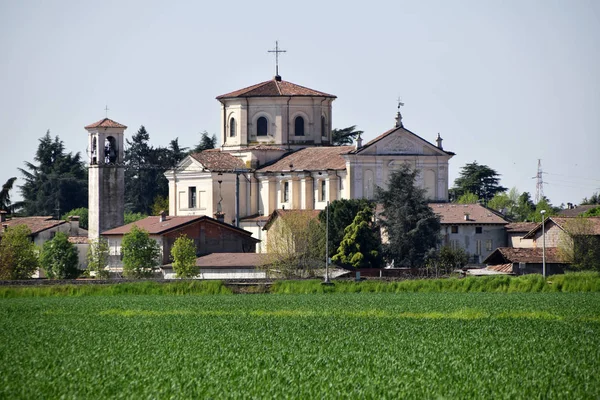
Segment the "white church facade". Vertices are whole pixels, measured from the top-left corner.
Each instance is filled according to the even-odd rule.
[[[169,183],[169,216],[204,215],[218,218],[252,232],[255,238],[263,239],[261,229],[268,216],[277,209],[323,210],[329,201],[340,199],[373,198],[377,187],[386,188],[389,176],[400,164],[408,163],[419,171],[417,184],[425,190],[431,202],[446,202],[448,198],[448,163],[454,153],[444,150],[439,134],[435,145],[405,128],[399,111],[394,127],[363,146],[359,137],[356,146],[332,146],[332,104],[336,96],[297,85],[276,76],[271,80],[216,97],[221,104],[221,147],[187,156],[176,168],[165,173]]]

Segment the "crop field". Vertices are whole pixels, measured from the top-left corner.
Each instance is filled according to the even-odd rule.
[[[0,307],[0,398],[14,399],[69,398],[489,398],[599,398],[600,392],[600,293],[349,293],[301,295],[132,295],[1,299]]]

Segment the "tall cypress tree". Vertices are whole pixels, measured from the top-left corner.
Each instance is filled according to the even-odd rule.
[[[58,217],[68,211],[80,207],[87,207],[88,197],[88,190],[87,171],[79,153],[65,153],[64,145],[57,135],[53,140],[50,136],[50,131],[47,131],[46,135],[39,139],[39,143],[34,160],[37,164],[25,162],[26,169],[18,168],[24,176],[25,183],[20,187],[23,201],[14,206],[21,206],[25,215],[51,215]]]

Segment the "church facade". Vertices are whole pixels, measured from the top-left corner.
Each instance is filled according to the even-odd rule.
[[[262,227],[271,213],[278,209],[320,210],[326,208],[327,202],[339,199],[374,198],[376,187],[386,188],[390,174],[401,165],[407,163],[419,171],[417,184],[425,189],[430,201],[443,202],[448,201],[448,163],[454,153],[444,150],[438,134],[436,146],[404,127],[399,111],[394,127],[363,146],[359,137],[356,146],[332,146],[332,104],[336,96],[297,85],[277,77],[271,80],[216,97],[221,104],[221,148],[205,151],[188,156],[175,168],[165,173],[169,183],[169,216],[205,215],[217,218],[250,231],[260,240]]]

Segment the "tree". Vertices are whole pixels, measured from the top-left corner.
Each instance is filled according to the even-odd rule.
[[[588,210],[582,214],[580,215],[583,217],[600,217],[600,206]]]
[[[30,240],[31,231],[26,225],[19,225],[8,228],[3,234],[0,241],[0,280],[30,279],[39,266],[38,253],[34,243]]]
[[[52,239],[44,243],[40,256],[40,260],[41,266],[45,269],[48,276],[53,279],[68,279],[77,277],[79,275],[78,262],[78,253],[76,247],[68,241],[68,236],[62,232],[57,232]]]
[[[431,249],[435,248],[438,242],[440,227],[440,222],[439,218],[428,205],[425,189],[421,189],[414,184],[418,173],[408,165],[404,164],[397,170],[392,173],[389,180],[387,190],[377,189],[376,199],[383,207],[380,223],[385,231],[381,234],[387,236],[389,242],[384,245],[384,254],[388,260],[393,260],[395,266],[420,267],[424,265],[427,255]]]
[[[13,187],[13,185],[17,178],[16,177],[12,177],[3,185],[0,191],[0,209],[10,213],[11,211],[10,191]]]
[[[588,199],[589,198],[585,198],[581,201],[581,205],[590,205],[599,204],[600,206],[600,193],[596,192],[592,194],[592,196]]]
[[[479,198],[474,194],[470,192],[466,192],[460,196],[456,201],[456,203],[461,204],[475,204],[479,202]]]
[[[453,198],[457,198],[468,192],[475,194],[480,199],[486,203],[493,198],[496,193],[503,192],[508,189],[499,185],[499,175],[496,171],[485,165],[481,165],[474,161],[473,163],[467,164],[461,169],[460,176],[454,181],[454,186],[451,190]]]
[[[441,268],[444,273],[451,273],[454,269],[464,267],[468,262],[468,255],[464,249],[460,247],[453,249],[449,246],[443,246],[439,252],[439,264]]]
[[[50,136],[50,130],[40,140],[34,159],[38,164],[25,162],[26,169],[18,168],[24,176],[25,183],[20,187],[23,201],[19,203],[26,215],[53,215],[59,218],[64,212],[80,207],[87,207],[88,195],[88,185],[87,172],[79,154],[65,153],[63,142],[56,136],[53,140]]]
[[[591,219],[579,216],[580,217],[567,219],[564,224],[559,238],[558,249],[558,255],[562,262],[569,264],[575,269],[600,271],[600,236],[595,234],[594,223]]]
[[[152,215],[159,215],[161,211],[168,211],[169,209],[169,200],[167,197],[157,196],[154,200],[151,211]]]
[[[327,209],[329,209],[329,250],[332,254],[336,252],[345,234],[345,228],[353,222],[357,214],[366,207],[374,209],[374,204],[372,201],[365,199],[343,199],[341,200],[333,200],[325,210],[323,210],[319,213],[318,218],[322,225],[326,227],[327,215]]]
[[[353,221],[345,230],[345,235],[336,254],[332,257],[332,261],[356,268],[375,268],[380,267],[382,260],[381,241],[379,236],[373,225],[373,211],[371,207],[367,206],[357,214]]]
[[[125,196],[126,210],[132,212],[149,213],[154,199],[157,194],[157,179],[161,169],[157,162],[155,151],[149,144],[149,135],[143,124],[132,137],[131,141],[126,140],[128,147],[125,151],[124,157],[125,167]]]
[[[199,144],[191,151],[195,153],[210,149],[214,149],[216,147],[217,139],[215,134],[211,135],[210,137],[208,133],[205,129],[205,131],[201,132],[201,138]]]
[[[180,278],[193,278],[199,274],[199,268],[196,264],[196,248],[193,240],[189,238],[185,235],[181,235],[175,242],[171,250],[171,256],[173,259],[173,268],[176,273],[176,276]]]
[[[531,199],[531,195],[527,192],[523,192],[519,197],[516,205],[513,211],[515,221],[519,222],[530,221],[530,217],[535,211],[535,205]]]
[[[534,210],[530,214],[528,217],[528,220],[534,222],[542,222],[542,216],[541,211],[545,209],[545,218],[559,214],[558,213],[558,209],[555,207],[553,207],[547,197],[544,196],[536,205]]]
[[[149,236],[148,232],[134,225],[130,231],[123,236],[121,247],[124,275],[128,277],[139,278],[152,276],[154,269],[159,265],[161,256],[159,244]]]
[[[356,130],[356,125],[354,125],[349,127],[341,129],[332,129],[332,141],[335,146],[351,145],[356,138],[364,133],[364,132],[360,130]]]
[[[325,233],[324,226],[314,217],[310,211],[300,210],[282,211],[270,228],[267,243],[267,264],[285,277],[300,276],[310,276],[316,268],[324,267],[325,255]]]
[[[180,161],[187,155],[188,149],[187,147],[180,147],[178,140],[178,137],[170,142],[167,152],[167,164],[168,168],[175,168]]]
[[[96,278],[109,278],[109,271],[105,269],[109,263],[109,246],[107,241],[104,237],[91,241],[87,256],[88,268],[89,272],[95,272]]]
[[[138,221],[142,219],[144,219],[148,217],[148,215],[141,213],[124,212],[124,223],[127,224]]]
[[[78,216],[79,218],[79,226],[83,229],[88,229],[88,208],[82,207],[81,207],[69,211],[65,213],[62,219],[64,220],[68,220],[68,218],[74,216]]]

